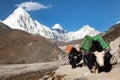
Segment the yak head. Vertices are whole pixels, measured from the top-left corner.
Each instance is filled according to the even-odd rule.
[[[104,50],[100,52],[96,51],[94,53],[95,57],[96,55],[96,60],[99,65],[100,66],[104,66],[104,59],[105,51]]]

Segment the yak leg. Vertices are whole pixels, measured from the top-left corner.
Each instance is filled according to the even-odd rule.
[[[97,75],[99,73],[98,69],[96,69],[95,72]]]
[[[99,69],[98,71],[99,67],[98,64],[95,64],[95,73],[98,74],[99,73]]]
[[[91,73],[95,73],[95,66],[92,66],[92,70],[91,68],[90,71]]]
[[[93,68],[89,70],[91,71],[89,72],[97,74],[99,73],[98,69],[98,65],[97,67],[96,65],[92,67]]]

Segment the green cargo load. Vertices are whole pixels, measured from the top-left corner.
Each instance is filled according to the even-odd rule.
[[[81,47],[79,48],[86,50],[84,51],[88,51],[91,46],[91,45],[93,38],[90,36],[86,35],[83,40],[82,43]]]
[[[93,38],[94,41],[98,41],[104,50],[107,46],[108,48],[108,45],[103,39],[101,36],[102,35],[97,35],[94,37]]]

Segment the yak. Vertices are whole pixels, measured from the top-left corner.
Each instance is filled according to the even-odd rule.
[[[98,44],[100,43],[96,41],[94,42],[93,43],[93,44],[88,52],[84,53],[83,57],[84,61],[84,65],[86,65],[89,69],[91,73],[98,73],[102,71],[109,72],[110,71],[112,66],[111,67],[110,60],[112,56],[109,51],[109,47],[107,47],[107,48],[103,50],[100,44]]]
[[[109,52],[104,53],[106,52],[102,51],[103,52],[97,52],[97,51],[93,53],[88,53],[83,56],[84,58],[83,57],[84,61],[84,65],[88,67],[91,73],[98,73],[102,71],[109,72],[110,71],[112,66],[111,67],[110,60],[112,56]]]
[[[72,47],[72,49],[70,50],[70,52],[69,51],[68,58],[69,58],[69,63],[71,64],[73,69],[76,68],[79,65],[78,63],[82,60],[82,53],[76,50],[76,48]],[[78,65],[77,65],[78,64]]]

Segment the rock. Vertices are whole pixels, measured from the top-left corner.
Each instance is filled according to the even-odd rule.
[[[120,63],[120,37],[116,39],[110,43],[110,49],[111,47],[110,53],[113,55],[110,62],[112,63],[110,64]]]
[[[55,73],[51,75],[53,76],[49,75],[49,78],[47,75],[47,79],[46,78],[46,76],[45,76],[42,78],[38,80],[74,80],[78,80],[82,78],[86,78],[84,77],[87,76],[89,73],[90,75],[90,72],[88,68],[86,67],[78,67],[74,69],[71,68],[71,65],[65,65],[60,67],[54,72]]]

